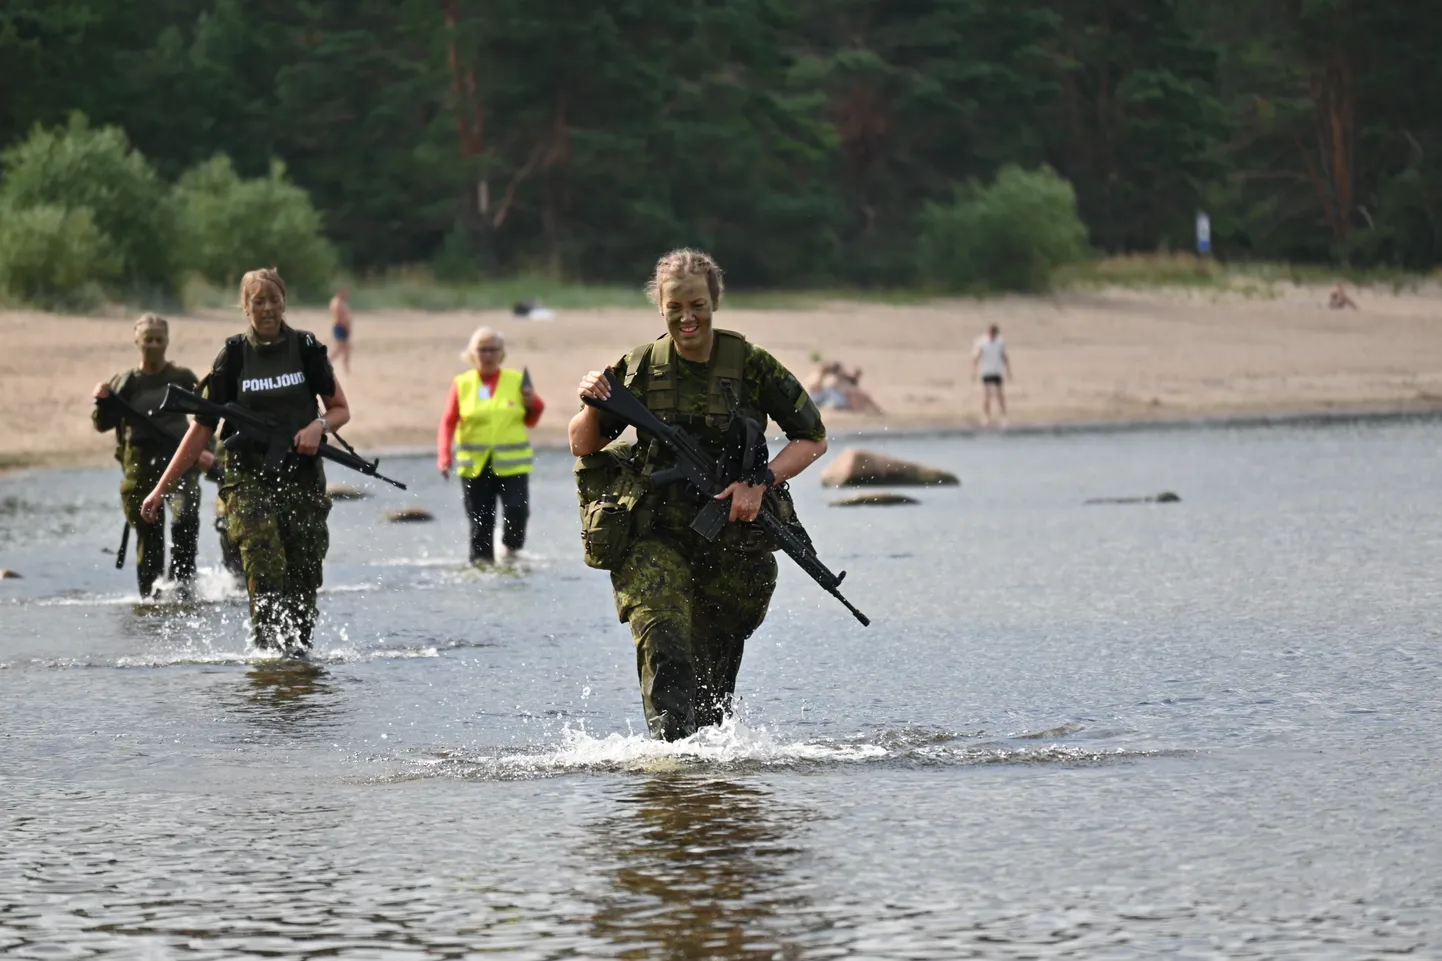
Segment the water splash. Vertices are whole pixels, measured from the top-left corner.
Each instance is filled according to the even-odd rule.
[[[913,728],[867,732],[840,738],[792,739],[765,726],[734,718],[677,742],[663,742],[639,733],[593,735],[581,725],[562,728],[559,744],[551,748],[498,749],[495,753],[445,752],[411,761],[410,771],[394,775],[399,778],[442,776],[487,780],[531,779],[581,773],[659,773],[694,770],[739,772],[876,763],[921,767],[937,765],[1043,764],[1088,765],[1132,761],[1140,758],[1184,754],[1189,752],[1116,746],[1092,747],[1058,744],[1016,744],[1011,737],[981,741],[982,735]]]

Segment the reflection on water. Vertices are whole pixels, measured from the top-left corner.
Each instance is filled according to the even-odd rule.
[[[619,800],[627,809],[597,826],[595,855],[614,879],[614,890],[605,894],[592,920],[595,937],[615,945],[623,957],[661,957],[671,959],[753,959],[777,957],[787,930],[809,914],[795,871],[801,852],[795,836],[806,815],[754,785],[699,776],[665,775],[650,777]]]
[[[333,728],[339,719],[340,699],[323,666],[304,661],[287,659],[255,664],[244,674],[244,684],[233,706],[249,720],[261,727],[287,733],[315,733]]]

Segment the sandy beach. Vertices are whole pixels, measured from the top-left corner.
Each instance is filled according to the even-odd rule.
[[[863,368],[862,383],[886,413],[880,417],[826,411],[827,423],[837,432],[877,428],[977,426],[981,391],[971,378],[971,343],[990,323],[998,323],[1009,346],[1016,380],[1007,386],[1012,425],[1344,410],[1442,408],[1442,293],[1435,289],[1401,293],[1365,290],[1356,295],[1360,310],[1328,310],[1323,288],[1286,288],[1271,298],[1178,291],[1069,292],[1052,298],[941,301],[907,306],[835,301],[811,310],[720,310],[716,326],[738,330],[769,349],[802,378],[814,368],[815,354]],[[431,447],[449,381],[464,368],[458,356],[471,330],[484,323],[505,333],[509,366],[528,366],[548,409],[534,436],[539,444],[562,444],[580,374],[611,361],[664,329],[654,312],[641,303],[636,309],[568,310],[547,321],[524,320],[503,312],[356,312],[352,371],[342,377],[355,415],[347,439],[370,451]],[[0,424],[0,467],[103,463],[111,456],[112,442],[94,432],[89,421],[93,385],[136,362],[129,316],[86,317],[0,310],[0,400],[7,415]],[[172,317],[171,359],[204,374],[225,336],[241,329],[244,319],[238,310]],[[329,322],[323,310],[294,310],[290,322],[328,339]]]

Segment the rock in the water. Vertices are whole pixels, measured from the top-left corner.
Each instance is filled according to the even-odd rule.
[[[911,505],[921,503],[916,499],[903,494],[875,492],[858,494],[830,502],[830,506],[878,506]]]
[[[15,571],[8,569],[0,569],[0,579],[21,579],[22,575]]]
[[[332,483],[327,486],[326,493],[333,501],[350,501],[359,500],[369,497],[368,493],[359,488],[349,485],[338,483]]]
[[[434,520],[433,515],[425,509],[417,507],[404,507],[398,509],[387,511],[383,516],[386,521],[399,523],[416,522],[424,522]]]
[[[961,482],[955,475],[941,470],[854,448],[847,448],[821,474],[821,483],[825,487],[866,486],[928,486],[957,485]]]
[[[1123,504],[1146,503],[1173,503],[1180,502],[1181,498],[1175,492],[1165,491],[1156,495],[1148,496],[1117,498],[1095,498],[1086,500],[1084,504]]]

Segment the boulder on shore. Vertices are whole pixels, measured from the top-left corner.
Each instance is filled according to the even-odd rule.
[[[1175,492],[1165,491],[1155,495],[1118,498],[1095,498],[1086,500],[1084,504],[1122,504],[1145,503],[1173,503],[1180,502],[1181,498]]]
[[[384,512],[383,518],[387,521],[395,523],[428,522],[434,519],[432,513],[420,507],[409,506]]]
[[[901,494],[885,492],[873,492],[857,494],[837,500],[829,502],[829,506],[880,506],[913,505],[921,503],[915,498]]]
[[[870,486],[940,486],[957,485],[961,482],[955,475],[945,471],[855,448],[847,448],[822,472],[821,482],[824,487]]]
[[[326,494],[334,501],[352,501],[364,499],[370,496],[368,492],[353,486],[341,483],[332,483],[327,485]]]

